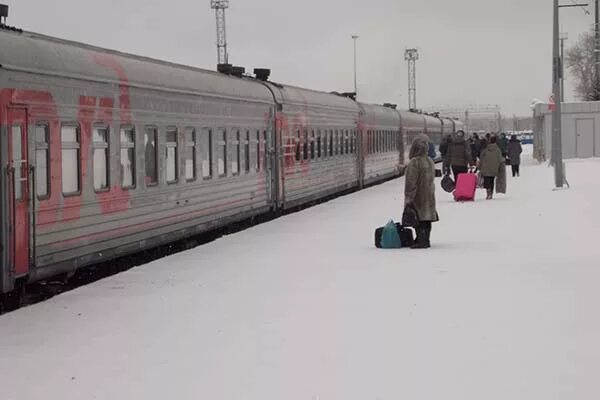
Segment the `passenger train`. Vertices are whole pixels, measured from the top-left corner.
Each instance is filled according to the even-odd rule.
[[[256,76],[208,71],[0,26],[0,163],[2,170],[0,177],[0,294],[8,294],[32,282],[41,281],[60,274],[70,274],[80,268],[178,240],[259,215],[283,210],[401,175],[406,160],[408,145],[416,134],[427,133],[438,145],[442,136],[463,128],[460,121],[358,102],[347,96],[310,90],[269,81],[264,72]]]

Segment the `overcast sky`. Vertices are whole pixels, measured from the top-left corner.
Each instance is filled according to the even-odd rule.
[[[230,62],[247,68],[270,67],[274,81],[325,91],[353,91],[353,51],[351,35],[358,34],[358,84],[360,100],[373,103],[394,102],[407,109],[407,66],[402,55],[406,47],[417,47],[421,53],[417,68],[417,107],[471,104],[500,104],[506,114],[530,115],[529,104],[533,98],[547,99],[551,92],[551,66],[552,0],[373,0],[363,1],[337,0],[231,0],[227,16],[227,28]],[[210,9],[210,0],[3,0],[11,6],[9,23],[33,31],[166,60],[212,69],[216,66],[216,40],[214,11]],[[584,14],[581,9],[570,8],[561,10],[563,30],[568,32],[572,42],[593,24],[593,16]],[[573,96],[567,80],[567,100]]]

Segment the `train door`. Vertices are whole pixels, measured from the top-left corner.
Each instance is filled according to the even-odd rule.
[[[9,225],[9,259],[16,277],[27,275],[29,268],[30,209],[29,171],[27,129],[27,113],[25,108],[8,108],[7,116],[8,150],[8,185]]]

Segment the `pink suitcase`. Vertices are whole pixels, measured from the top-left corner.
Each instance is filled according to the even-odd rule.
[[[456,186],[454,193],[454,197],[456,201],[474,201],[475,197],[476,190],[477,184],[477,175],[473,173],[464,173],[458,175]]]

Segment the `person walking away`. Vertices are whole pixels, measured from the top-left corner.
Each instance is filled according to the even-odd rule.
[[[473,161],[475,164],[478,159],[479,159],[480,153],[480,141],[478,135],[474,132],[470,140],[470,144]]]
[[[486,134],[486,135],[481,137],[479,143],[479,151],[480,155],[481,153],[485,148],[489,142],[489,138],[488,135],[490,134]]]
[[[437,222],[439,218],[436,207],[434,177],[435,179],[435,167],[433,162],[428,156],[429,138],[423,134],[419,134],[413,141],[409,154],[410,160],[406,169],[405,182],[405,207],[412,207],[416,212],[419,223],[416,227],[416,243],[410,248],[417,249],[423,249],[430,248],[430,237],[433,222]]]
[[[448,149],[449,145],[452,140],[452,138],[450,134],[449,134],[444,137],[443,138],[440,144],[439,149],[442,159],[442,165],[443,173],[445,174],[449,174],[450,170],[448,160]]]
[[[506,135],[506,133],[502,133],[498,142],[499,143],[497,143],[501,151],[502,155],[502,156],[506,158],[507,156],[508,139]]]
[[[468,172],[468,167],[473,163],[470,145],[465,139],[465,135],[464,131],[457,131],[456,136],[450,143],[448,147],[448,160],[451,168],[454,175],[454,179],[457,180],[459,174]]]
[[[512,170],[512,176],[516,177],[520,176],[520,167],[522,150],[522,146],[520,141],[518,140],[516,135],[512,135],[510,140],[508,144],[507,150],[508,156]]]
[[[490,200],[493,198],[494,184],[495,179],[498,175],[500,167],[504,162],[504,158],[498,145],[497,144],[497,136],[492,136],[490,139],[490,143],[481,152],[479,166],[482,175],[484,179],[484,187],[487,192],[486,200]]]

